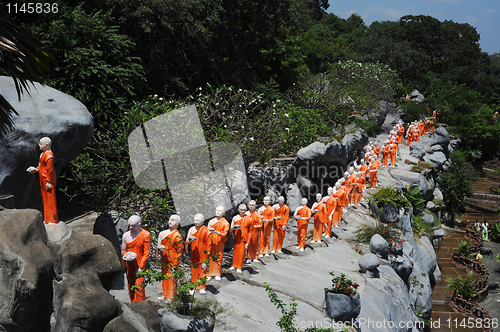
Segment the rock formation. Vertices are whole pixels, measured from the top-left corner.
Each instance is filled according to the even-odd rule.
[[[38,145],[40,138],[46,136],[52,139],[52,151],[54,152],[56,173],[59,174],[62,168],[77,156],[89,141],[93,131],[94,123],[92,117],[83,104],[76,99],[55,89],[35,83],[31,88],[29,94],[25,93],[19,102],[12,78],[0,76],[0,92],[20,115],[12,117],[15,128],[5,136],[5,141],[10,143],[0,145],[0,196],[14,195],[15,208],[35,208],[41,210],[42,206],[39,184],[35,176],[26,172],[27,167],[31,165],[38,165],[40,151]]]

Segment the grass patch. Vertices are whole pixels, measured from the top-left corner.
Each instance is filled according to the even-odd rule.
[[[423,171],[430,171],[434,170],[434,166],[432,164],[425,162],[423,162],[419,161],[417,165],[413,165],[411,169],[412,172],[419,172],[419,173]]]

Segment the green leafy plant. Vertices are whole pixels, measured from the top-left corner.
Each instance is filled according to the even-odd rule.
[[[394,252],[402,246],[405,241],[402,232],[394,225],[389,226],[382,223],[378,222],[373,225],[365,225],[360,228],[356,231],[356,240],[363,243],[369,243],[374,234],[378,234],[384,238],[388,243],[390,250]]]
[[[492,222],[490,226],[489,235],[490,239],[496,242],[499,242],[500,240],[500,222],[498,221],[496,222]]]
[[[458,253],[467,256],[469,253],[469,249],[470,241],[460,241],[462,242],[458,245],[457,250]]]
[[[345,274],[343,273],[342,272],[340,276],[335,277],[334,271],[330,272],[330,274],[333,277],[332,282],[332,287],[330,288],[325,288],[325,291],[338,294],[343,294],[351,297],[355,295],[357,291],[356,290],[359,286],[359,284],[353,282],[349,279],[347,279]]]
[[[454,278],[448,277],[444,280],[449,284],[445,287],[448,289],[452,289],[459,295],[463,297],[463,299],[468,301],[478,296],[478,292],[475,291],[472,286],[472,282],[475,280],[475,276],[470,272],[466,277],[458,276]]]
[[[438,178],[438,183],[443,194],[445,206],[446,210],[453,215],[457,214],[465,208],[465,204],[463,200],[464,196],[471,196],[473,192],[471,185],[475,177],[474,172],[471,167],[467,162],[463,152],[455,150],[451,154],[451,165],[448,172],[442,172]]]
[[[412,227],[413,232],[415,239],[417,239],[421,236],[425,234],[431,235],[432,236],[433,227],[423,222],[423,217],[419,215],[415,215],[414,217],[414,221]]]
[[[405,197],[401,190],[391,187],[387,187],[383,188],[380,188],[377,192],[372,195],[372,197],[379,208],[383,207],[389,203],[392,203],[397,209],[402,208],[408,208],[410,203]]]
[[[413,165],[411,169],[412,172],[417,172],[419,173],[423,171],[433,170],[434,168],[435,167],[431,164],[426,162],[421,162],[419,161],[417,165]]]
[[[281,312],[282,316],[276,324],[278,325],[281,331],[286,332],[297,332],[298,330],[294,323],[294,319],[297,315],[297,304],[294,297],[290,300],[293,301],[288,305],[289,309],[288,309],[286,304],[280,299],[276,293],[269,284],[265,281],[264,286],[270,300]]]
[[[166,264],[160,261],[153,262],[153,267],[137,273],[138,277],[145,277],[141,287],[145,287],[150,284],[172,278],[178,281],[176,300],[172,302],[171,306],[182,314],[187,315],[198,315],[203,314],[204,308],[202,307],[194,306],[196,299],[190,292],[206,282],[207,278],[205,277],[196,280],[196,282],[192,282],[190,279],[186,279],[185,273],[179,264],[174,264],[173,262]],[[209,266],[209,260],[205,260],[201,262]],[[162,269],[170,272],[162,273]],[[138,286],[134,286],[131,288],[139,288]],[[217,257],[213,257],[212,259],[217,259]]]
[[[406,187],[407,191],[403,193],[405,197],[409,202],[412,206],[415,214],[418,209],[422,208],[422,207],[425,202],[425,200],[421,198],[421,193],[420,188],[416,187],[409,188],[411,187],[407,186]]]

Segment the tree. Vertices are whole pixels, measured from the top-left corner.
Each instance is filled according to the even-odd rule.
[[[45,77],[49,71],[53,58],[43,49],[39,40],[6,18],[0,17],[0,69],[13,78],[19,100],[23,92],[29,92],[29,82],[38,81]],[[13,114],[18,115],[16,111],[4,97],[0,94],[0,138],[14,126],[11,117]]]
[[[45,46],[51,51],[57,61],[57,65],[46,83],[51,86],[73,96],[85,104],[94,117],[97,124],[111,117],[120,116],[119,111],[124,109],[131,101],[138,86],[144,82],[144,75],[139,57],[131,57],[130,53],[134,45],[127,36],[118,34],[118,27],[111,25],[112,19],[109,12],[105,13],[100,11],[90,15],[85,13],[81,6],[73,7],[61,7],[58,16],[53,18],[48,22],[39,22],[36,32],[43,37]]]

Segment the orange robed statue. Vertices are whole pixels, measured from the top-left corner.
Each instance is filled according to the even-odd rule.
[[[338,203],[338,197],[333,196],[334,191],[334,187],[328,187],[327,192],[328,196],[326,197],[327,219],[323,229],[323,233],[325,237],[326,238],[330,238],[332,234],[333,218],[334,211],[336,210]]]
[[[58,223],[57,208],[55,192],[56,192],[56,174],[54,166],[54,155],[51,149],[51,140],[47,137],[43,137],[39,142],[39,147],[42,152],[40,156],[39,163],[37,167],[30,166],[27,170],[30,174],[38,173],[39,180],[42,199],[44,210],[44,221],[47,223]]]
[[[307,205],[307,199],[303,197],[302,201],[302,205],[297,208],[294,214],[292,219],[298,219],[298,232],[297,230],[298,244],[297,248],[300,251],[304,251],[305,245],[305,241],[310,217],[311,219],[312,212]]]
[[[317,202],[315,202],[311,208],[314,214],[314,224],[313,239],[310,243],[321,242],[324,225],[327,223],[327,207],[326,205],[327,198],[326,196],[324,202],[321,193],[317,193],[316,196]]]
[[[201,213],[194,216],[194,226],[191,227],[188,232],[185,244],[187,252],[190,247],[191,249],[191,282],[197,284],[201,279],[206,277],[208,267],[204,261],[208,261],[209,253],[208,238],[210,233],[204,224],[204,217]],[[195,288],[199,290],[200,294],[206,294],[206,281]],[[189,292],[192,296],[194,293],[194,289]]]
[[[224,209],[221,205],[216,208],[216,217],[210,220],[208,224],[208,228],[211,233],[209,234],[210,256],[209,268],[207,280],[210,280],[211,277],[215,277],[215,280],[221,280],[221,275],[222,263],[223,257],[224,245],[227,240],[226,236],[230,226],[224,217]]]
[[[162,296],[160,299],[166,298],[173,301],[175,300],[177,291],[177,280],[172,274],[177,270],[182,256],[182,249],[183,239],[180,233],[177,229],[180,222],[180,217],[177,215],[172,215],[169,220],[169,225],[170,229],[160,232],[158,238],[158,242],[156,254],[156,258],[158,258],[158,251],[161,250],[161,268],[162,274],[167,277],[162,282]]]
[[[270,198],[271,197],[267,196],[263,198],[264,206],[259,209],[259,213],[261,214],[262,218],[262,224],[260,240],[259,251],[259,257],[265,256],[269,257],[270,238],[271,236],[272,228],[275,215],[275,211],[271,205],[270,207]]]
[[[204,224],[204,217],[201,213],[194,216],[194,226],[191,227],[188,232],[185,245],[187,252],[190,244],[191,252],[191,282],[198,284],[201,279],[206,277],[208,267],[204,261],[208,262],[209,250],[208,242],[210,233]],[[195,288],[199,290],[200,294],[206,294],[206,281]],[[192,296],[194,293],[194,289],[189,292]]]
[[[242,269],[245,259],[245,250],[248,246],[249,233],[253,230],[250,229],[253,227],[253,222],[251,218],[245,214],[247,209],[245,204],[240,204],[238,208],[239,214],[233,217],[230,230],[232,234],[234,239],[233,262],[230,270],[236,270],[237,273],[242,273]]]
[[[130,230],[125,233],[122,238],[121,254],[126,271],[129,291],[129,295],[131,302],[138,302],[146,299],[145,290],[142,286],[145,277],[137,277],[136,272],[140,272],[145,269],[150,253],[150,233],[147,231],[141,228],[141,217],[134,215],[128,219],[128,223]],[[133,290],[132,286],[138,286],[138,289]]]
[[[259,213],[255,210],[256,206],[256,201],[252,200],[248,203],[249,209],[246,213],[252,220],[253,225],[250,232],[248,236],[247,263],[258,262],[259,237],[260,233],[260,228],[262,228],[262,221]]]
[[[285,236],[286,228],[288,222],[289,216],[289,210],[288,206],[284,204],[285,200],[283,196],[278,197],[278,204],[275,204],[273,207],[275,211],[274,225],[273,240],[273,247],[271,253],[282,253],[282,248]]]

